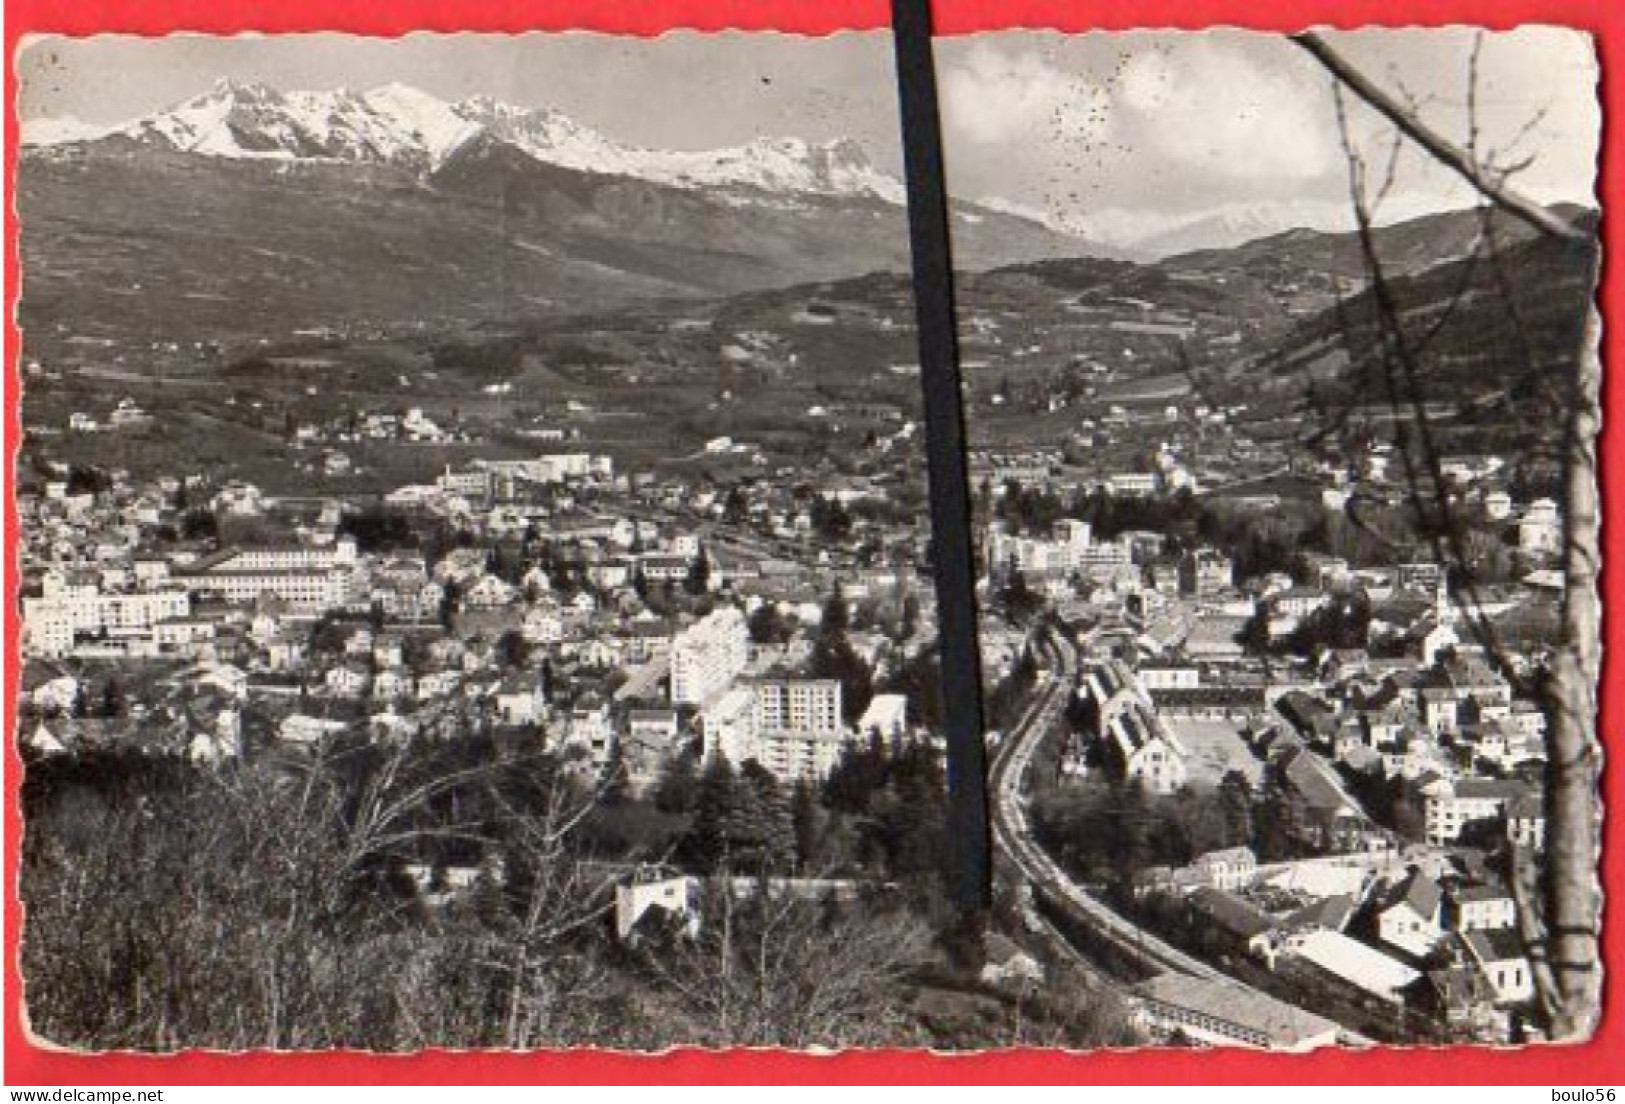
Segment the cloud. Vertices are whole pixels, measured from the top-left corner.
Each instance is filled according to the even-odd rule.
[[[1034,52],[1009,53],[982,42],[972,49],[962,61],[947,68],[942,81],[943,117],[956,138],[980,145],[1098,138],[1106,127],[1109,96],[1079,75],[1059,69]]]
[[[1124,67],[1115,87],[1113,105],[1121,112],[1115,123],[1171,170],[1188,169],[1228,180],[1260,180],[1279,183],[1322,179],[1338,165],[1338,136],[1324,109],[1324,94],[1305,69],[1260,62],[1257,51],[1247,52],[1211,39],[1192,36],[1136,54]]]

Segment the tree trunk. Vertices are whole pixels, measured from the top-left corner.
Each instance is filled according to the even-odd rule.
[[[1600,602],[1597,587],[1600,534],[1596,459],[1601,371],[1598,345],[1599,321],[1594,308],[1588,318],[1570,417],[1566,479],[1565,599],[1563,609],[1563,646],[1553,665],[1552,686],[1555,708],[1549,740],[1547,854],[1549,955],[1558,990],[1552,1025],[1553,1038],[1578,1040],[1590,1036],[1600,1013],[1600,964],[1598,954],[1598,920],[1602,890],[1597,874],[1600,826],[1598,791],[1600,749],[1596,736],[1596,690],[1601,648]]]

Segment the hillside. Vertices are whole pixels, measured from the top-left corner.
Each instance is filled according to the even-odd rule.
[[[187,365],[146,346],[213,342],[233,348],[320,327],[372,333],[559,314],[662,297],[705,297],[907,267],[907,232],[903,209],[871,196],[764,194],[744,203],[739,192],[677,187],[547,165],[490,138],[469,142],[430,175],[388,164],[203,157],[117,138],[23,154],[17,183],[24,282],[20,314],[30,357],[72,364],[105,341],[156,371]],[[959,254],[969,266],[981,266],[1083,250],[1084,244],[1010,217],[986,213],[959,219]]]
[[[1565,392],[1555,381],[1573,377],[1590,299],[1594,250],[1536,236],[1520,224],[1497,220],[1493,229],[1496,251],[1449,255],[1439,264],[1391,272],[1389,286],[1413,372],[1397,357],[1384,357],[1375,292],[1369,288],[1294,325],[1276,344],[1205,378],[1205,385],[1228,399],[1265,405],[1286,404],[1305,415],[1302,427],[1309,439],[1358,440],[1370,435],[1390,436],[1395,402],[1408,413],[1419,403],[1426,403],[1439,447],[1451,451],[1503,451],[1550,458],[1563,430]]]

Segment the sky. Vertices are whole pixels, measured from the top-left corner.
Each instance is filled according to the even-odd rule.
[[[1278,36],[1225,30],[1197,34],[1004,32],[938,40],[937,59],[950,190],[958,197],[999,203],[1108,238],[1129,241],[1214,212],[1266,210],[1277,221],[1308,224],[1348,209],[1349,176],[1329,81],[1311,57]],[[883,31],[826,37],[678,32],[652,39],[576,34],[413,36],[391,41],[335,35],[54,39],[27,42],[18,54],[20,118],[71,116],[99,124],[132,119],[202,92],[223,75],[282,88],[365,88],[398,80],[450,100],[481,93],[518,104],[551,106],[613,137],[641,145],[688,150],[737,144],[762,135],[857,139],[879,168],[902,175],[891,40]],[[1478,44],[1475,104],[1479,149],[1505,163],[1529,159],[1513,183],[1539,200],[1591,202],[1600,124],[1593,45],[1578,32],[1532,27],[1481,36],[1466,28],[1329,33],[1328,40],[1377,82],[1417,104],[1423,118],[1465,144],[1472,58]],[[1466,186],[1407,147],[1398,161],[1383,220],[1469,202]],[[1348,113],[1353,140],[1380,176],[1392,133],[1357,103]]]

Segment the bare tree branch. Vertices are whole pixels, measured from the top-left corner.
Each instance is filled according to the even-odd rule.
[[[1555,215],[1538,204],[1504,187],[1502,182],[1483,169],[1468,152],[1433,131],[1335,51],[1316,32],[1308,31],[1290,37],[1293,42],[1312,56],[1344,86],[1375,110],[1442,164],[1459,174],[1487,199],[1547,235],[1574,241],[1590,241],[1590,234]]]

